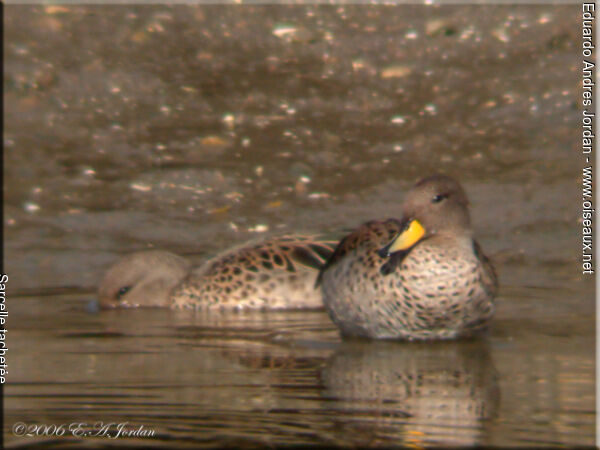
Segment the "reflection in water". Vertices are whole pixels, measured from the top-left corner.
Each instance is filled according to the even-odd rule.
[[[133,310],[86,312],[81,297],[21,298],[10,304],[14,319],[7,343],[12,355],[5,393],[5,438],[10,445],[32,444],[38,439],[13,437],[9,428],[15,423],[127,422],[157,431],[152,440],[120,440],[115,444],[175,447],[186,445],[209,447],[305,444],[353,445],[495,445],[506,446],[573,442],[573,435],[582,443],[593,443],[594,399],[593,322],[546,308],[547,320],[541,320],[542,311],[530,305],[519,311],[524,319],[507,318],[505,310],[493,324],[489,339],[420,343],[341,341],[335,326],[324,311],[280,312],[237,314],[194,314],[189,311]],[[105,445],[107,440],[63,438],[60,444]],[[557,320],[565,321],[564,327],[556,328]],[[525,295],[520,296],[523,306],[528,303]]]
[[[97,314],[86,313],[81,302],[67,302],[54,298],[52,303],[26,298],[14,304],[13,311],[20,321],[8,343],[16,356],[11,367],[11,379],[6,391],[7,427],[18,421],[59,423],[84,422],[91,426],[97,422],[127,422],[155,430],[158,435],[151,440],[153,445],[189,442],[208,446],[318,442],[318,431],[304,437],[305,423],[310,424],[313,416],[305,416],[305,410],[319,409],[320,401],[315,401],[319,368],[332,349],[337,332],[324,312],[224,314],[193,314],[188,311],[146,310],[103,311]],[[80,444],[100,443],[92,438],[76,441]],[[32,439],[19,438],[18,443],[34,442]],[[5,437],[15,441],[5,427]]]
[[[39,440],[14,437],[9,427],[16,422],[51,423],[127,421],[158,430],[153,440],[77,440],[75,446],[122,446],[209,447],[302,444],[382,445],[471,443],[501,447],[593,445],[595,437],[594,280],[581,277],[575,252],[581,245],[578,205],[581,161],[571,153],[580,125],[581,12],[572,5],[533,5],[271,5],[173,5],[93,6],[13,5],[6,8],[5,244],[10,314],[4,436],[8,445],[33,445]],[[120,254],[155,247],[200,259],[253,237],[259,232],[335,231],[357,226],[367,218],[395,217],[403,194],[417,176],[439,170],[459,176],[470,194],[478,237],[498,268],[502,288],[489,339],[492,365],[486,344],[469,342],[428,345],[343,343],[326,313],[200,317],[160,311],[83,312],[81,292],[90,292],[108,265]],[[498,369],[503,401],[498,402],[493,365]],[[76,298],[63,298],[65,285]]]
[[[346,413],[340,421],[341,428],[360,428],[368,431],[369,439],[408,444],[474,445],[480,442],[485,420],[491,418],[496,414],[500,395],[496,372],[490,356],[487,341],[474,341],[431,343],[357,342],[346,342],[328,362],[322,373],[326,396],[337,400],[337,407]]]

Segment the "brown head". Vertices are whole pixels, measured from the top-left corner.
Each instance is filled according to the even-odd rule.
[[[190,263],[185,259],[169,252],[156,250],[138,252],[124,256],[108,269],[100,284],[98,294],[100,307],[165,307],[169,305],[169,299],[172,289],[183,280],[190,270]]]
[[[403,204],[403,219],[404,229],[389,245],[381,249],[381,253],[388,255],[397,251],[409,249],[422,239],[436,235],[444,235],[457,237],[464,236],[470,237],[472,233],[468,208],[468,200],[462,187],[456,180],[446,175],[436,174],[419,180],[407,194]]]

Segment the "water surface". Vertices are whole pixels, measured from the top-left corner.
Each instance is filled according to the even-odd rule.
[[[5,387],[5,442],[10,447],[37,445],[209,447],[302,444],[378,446],[475,445],[510,446],[594,445],[595,440],[594,281],[581,275],[580,177],[580,5],[496,6],[210,6],[9,6],[5,8],[4,250],[8,285],[8,383]],[[339,232],[373,218],[397,217],[403,193],[420,176],[440,170],[459,177],[468,193],[478,239],[498,269],[501,285],[497,315],[487,336],[477,340],[427,344],[342,341],[325,311],[208,315],[157,310],[95,311],[88,308],[101,274],[122,253],[161,247],[198,261],[248,239],[295,231]],[[154,437],[16,437],[10,429],[17,423],[70,424],[122,423],[154,430]]]

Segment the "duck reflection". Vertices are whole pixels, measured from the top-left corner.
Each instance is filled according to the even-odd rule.
[[[475,445],[484,443],[484,430],[486,422],[495,415],[498,408],[500,395],[496,371],[492,362],[487,342],[478,340],[452,342],[416,343],[349,341],[344,343],[328,361],[321,373],[322,381],[325,387],[324,396],[331,401],[339,413],[338,420],[345,438],[354,439],[360,430],[362,444],[432,445]]]

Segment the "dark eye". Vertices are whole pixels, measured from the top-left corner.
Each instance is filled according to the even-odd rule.
[[[117,299],[119,299],[127,293],[131,288],[130,286],[124,286],[126,287],[122,287],[117,293]]]
[[[438,203],[447,198],[448,198],[449,194],[436,194],[432,199],[432,203]]]

